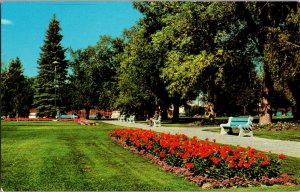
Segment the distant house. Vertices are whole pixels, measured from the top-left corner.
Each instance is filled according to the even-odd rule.
[[[92,109],[91,108],[89,117],[91,118],[95,118],[97,114],[100,114],[102,118],[103,117],[110,118],[112,114],[112,112],[110,111],[100,110],[96,109]],[[80,118],[81,117],[85,118],[86,116],[86,111],[83,109],[81,110],[74,112],[76,111],[69,111],[64,113],[64,114],[69,115],[77,114]],[[31,108],[33,109],[30,109],[29,118],[36,118],[37,116],[37,110],[35,108]]]
[[[35,108],[31,108],[33,109],[30,109],[29,113],[29,117],[27,118],[37,118],[37,112]]]

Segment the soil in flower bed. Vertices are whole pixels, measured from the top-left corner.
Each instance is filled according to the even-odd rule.
[[[269,185],[292,185],[296,184],[295,180],[286,174],[283,174],[279,171],[281,160],[285,158],[285,154],[280,154],[277,159],[273,159],[269,156],[250,147],[246,148],[239,147],[233,148],[226,145],[222,146],[208,141],[201,141],[196,138],[190,139],[184,135],[175,135],[160,133],[160,134],[153,131],[139,129],[135,130],[131,129],[118,129],[110,132],[110,135],[113,140],[119,143],[124,147],[133,151],[137,154],[140,154],[152,162],[161,166],[164,170],[172,172],[185,178],[195,183],[203,188],[219,188],[242,187]]]

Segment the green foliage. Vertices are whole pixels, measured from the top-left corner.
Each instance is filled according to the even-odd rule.
[[[90,46],[86,49],[80,50],[75,51],[71,50],[71,64],[72,74],[70,78],[70,88],[72,91],[72,95],[70,95],[72,101],[73,109],[79,109],[84,108],[88,111],[88,110],[93,108],[108,109],[112,109],[115,98],[116,92],[116,68],[118,64],[114,58],[115,51],[123,47],[117,47],[121,45],[115,44],[115,40],[108,36],[102,36],[95,46]]]
[[[188,117],[193,117],[195,115],[204,115],[205,111],[206,110],[202,107],[198,106],[191,106],[185,109],[185,115]]]
[[[256,108],[258,102],[263,99],[262,107],[268,106],[270,109],[261,113],[272,115],[271,108],[292,105],[296,109],[295,118],[299,118],[300,104],[300,61],[300,35],[299,29],[300,13],[299,3],[295,2],[134,2],[133,6],[144,15],[130,30],[125,30],[122,37],[114,38],[107,36],[102,36],[95,46],[90,46],[84,49],[72,52],[72,78],[67,84],[67,62],[65,58],[65,50],[60,43],[62,39],[59,24],[54,15],[49,25],[39,59],[39,73],[35,83],[35,105],[39,112],[40,116],[54,116],[56,112],[55,105],[62,110],[67,109],[95,108],[108,109],[118,108],[132,113],[151,114],[155,109],[160,108],[165,119],[169,106],[174,105],[174,119],[179,117],[178,106],[186,105],[187,101],[193,100],[201,91],[209,101],[213,103],[215,112],[219,115],[228,115],[253,114],[252,109]]]
[[[163,58],[160,53],[153,51],[153,48],[148,38],[143,38],[147,34],[146,27],[143,25],[126,32],[131,35],[128,38],[127,43],[125,46],[124,52],[121,57],[122,59],[118,73],[119,86],[118,87],[120,91],[119,97],[116,103],[116,107],[120,107],[125,111],[138,112],[142,114],[152,114],[156,106],[161,106],[164,112],[166,112],[170,102],[163,82],[159,75],[161,67],[163,67]]]
[[[283,17],[281,22],[279,26],[269,27],[268,29],[268,33],[266,37],[266,43],[264,49],[266,61],[266,65],[268,65],[271,74],[276,86],[277,90],[283,92],[286,98],[288,98],[291,102],[295,102],[297,109],[299,112],[300,106],[300,98],[299,94],[300,90],[300,40],[300,30],[299,26],[300,16],[300,7],[298,2],[297,8],[290,6],[288,14]],[[296,112],[295,115],[296,118],[300,118],[300,113]],[[283,91],[282,87],[286,87]]]
[[[44,44],[41,49],[40,57],[38,61],[39,67],[38,75],[35,82],[35,89],[34,104],[38,112],[38,116],[54,117],[56,114],[56,110],[58,109],[62,110],[65,106],[65,94],[68,62],[65,58],[65,52],[66,50],[62,47],[61,42],[63,37],[60,33],[61,29],[55,15],[54,15],[49,24],[49,25],[44,42]]]
[[[32,89],[33,79],[27,78],[23,75],[22,63],[18,57],[14,60],[14,59],[10,62],[7,70],[3,70],[1,73],[1,111],[3,115],[13,117],[17,116],[22,117],[27,117],[33,101],[33,87]]]
[[[217,113],[233,113],[227,106],[233,105],[242,107],[257,103],[258,82],[256,77],[255,66],[252,60],[253,42],[245,36],[243,31],[244,23],[239,22],[236,13],[237,4],[233,3],[222,3],[218,2],[210,3],[203,2],[199,3],[190,3],[192,2],[178,3],[175,8],[172,3],[158,3],[161,9],[168,7],[169,14],[161,13],[161,29],[152,34],[152,42],[155,51],[164,52],[165,57],[164,64],[161,70],[160,76],[164,81],[169,95],[174,96],[178,96],[184,101],[195,97],[201,91],[208,94],[208,100],[213,101],[218,107],[228,103],[228,105],[222,108],[217,108]],[[229,99],[224,102],[220,99],[225,97]],[[151,7],[152,3],[147,6]],[[242,91],[236,91],[242,89]]]

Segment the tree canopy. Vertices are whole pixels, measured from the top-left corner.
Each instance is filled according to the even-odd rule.
[[[33,100],[33,94],[32,79],[28,78],[24,76],[23,71],[21,60],[17,57],[16,59],[11,60],[9,64],[8,69],[4,69],[1,73],[1,111],[3,115],[13,117],[17,117],[15,116],[21,117],[28,116],[30,107],[31,107]]]
[[[184,105],[202,93],[206,101],[213,104],[215,112],[219,115],[244,115],[253,113],[260,102],[260,124],[271,123],[273,109],[282,106],[293,106],[296,118],[300,119],[300,2],[133,2],[133,6],[144,16],[134,26],[125,30],[121,37],[101,36],[96,45],[77,50],[71,50],[70,73],[69,80],[67,73],[68,62],[65,58],[66,49],[62,48],[59,23],[54,16],[50,22],[38,62],[39,66],[39,72],[35,84],[35,92],[34,103],[38,110],[40,116],[54,116],[57,109],[66,109],[67,105],[71,109],[84,109],[88,111],[92,108],[107,109],[111,110],[118,109],[128,113],[137,113],[143,116],[152,115],[156,109],[162,113],[163,119],[167,117],[168,109],[173,105],[173,120],[179,120],[179,106]],[[72,91],[66,92],[66,87]],[[8,75],[4,71],[3,76]]]

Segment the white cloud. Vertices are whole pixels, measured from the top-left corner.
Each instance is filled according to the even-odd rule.
[[[1,19],[1,25],[11,25],[12,23],[13,22],[7,19]]]

